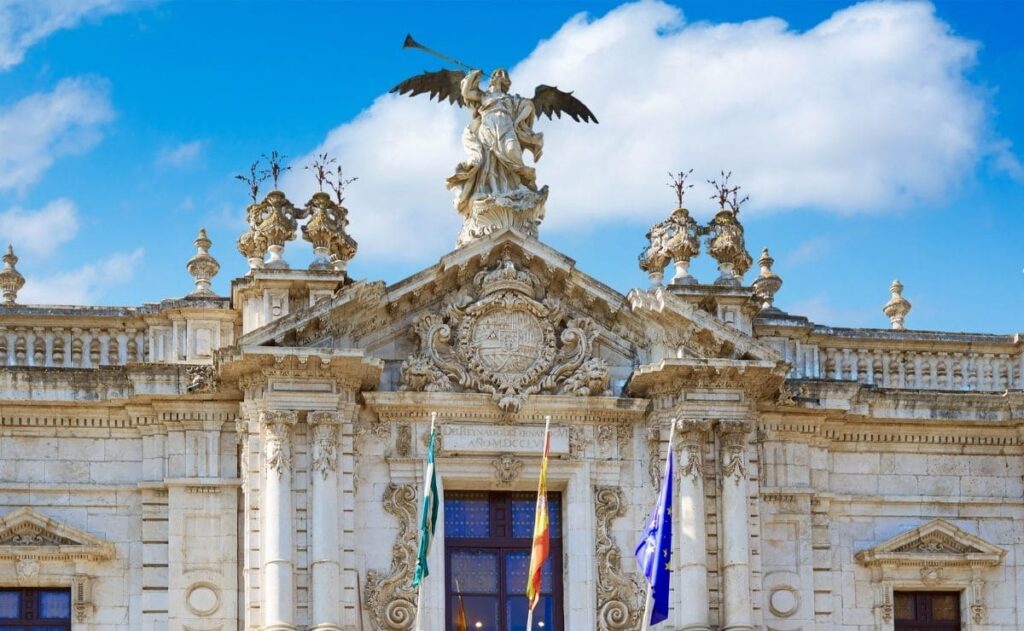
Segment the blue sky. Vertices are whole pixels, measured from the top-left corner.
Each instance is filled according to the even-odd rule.
[[[400,79],[442,63],[399,47],[406,31],[433,47],[483,68],[510,67],[515,88],[527,94],[540,82],[575,90],[601,120],[599,127],[545,120],[536,126],[548,136],[537,177],[552,188],[541,239],[577,260],[579,268],[622,291],[648,283],[635,262],[646,229],[675,206],[664,172],[693,168],[698,183],[686,205],[701,219],[714,210],[703,181],[728,168],[752,199],[743,216],[751,254],[768,245],[784,282],[777,306],[837,326],[887,326],[881,311],[891,279],[899,276],[912,303],[909,328],[1007,332],[1023,331],[1024,295],[1024,171],[1019,158],[1024,142],[1024,49],[1016,28],[1024,19],[1024,5],[1015,2],[863,3],[814,2],[558,3],[287,3],[0,0],[0,238],[14,242],[27,283],[23,301],[137,305],[187,293],[191,282],[184,268],[197,228],[206,226],[223,269],[213,286],[221,294],[246,268],[233,243],[243,229],[246,189],[232,178],[262,153],[277,150],[297,160],[282,187],[296,205],[304,202],[313,186],[300,166],[315,150],[331,150],[358,180],[347,202],[360,252],[350,267],[353,276],[394,281],[433,263],[453,245],[458,222],[442,182],[459,158],[458,132],[466,113],[433,103],[384,95]],[[297,240],[285,254],[295,266],[308,261],[309,245]],[[706,254],[693,267],[699,278],[710,281],[715,275]]]

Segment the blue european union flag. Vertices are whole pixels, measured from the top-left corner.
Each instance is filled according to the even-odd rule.
[[[653,625],[668,619],[672,547],[672,532],[673,462],[672,446],[670,442],[666,459],[665,472],[657,504],[646,525],[643,536],[636,549],[635,556],[642,572],[650,586],[652,603],[650,624]]]

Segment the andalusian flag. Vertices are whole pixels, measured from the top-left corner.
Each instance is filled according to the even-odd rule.
[[[531,557],[526,594],[528,599],[529,609],[532,619],[532,612],[540,597],[542,578],[542,568],[550,553],[550,537],[546,478],[550,445],[550,435],[549,431],[550,417],[547,417],[545,426],[544,443],[535,513],[535,519]]]
[[[434,458],[435,444],[435,426],[436,414],[432,414],[431,430],[428,449],[425,476],[425,485],[421,513],[421,529],[417,562],[413,579],[412,587],[418,587],[423,579],[429,575],[427,558],[436,527],[439,509],[439,497]]]

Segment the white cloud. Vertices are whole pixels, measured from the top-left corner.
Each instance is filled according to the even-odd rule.
[[[22,304],[96,304],[109,289],[132,279],[142,260],[144,253],[143,249],[139,248],[129,253],[116,253],[94,263],[85,265],[77,269],[48,276],[37,277],[26,273],[26,284],[19,294],[18,302]]]
[[[0,71],[6,70],[22,62],[27,50],[56,31],[73,28],[87,18],[95,18],[125,10],[130,4],[124,0],[0,0]]]
[[[79,225],[78,214],[75,204],[67,198],[59,198],[36,210],[29,210],[16,206],[0,212],[0,244],[12,243],[18,256],[29,255],[44,256],[54,251],[60,246],[74,238],[78,231]]]
[[[11,189],[22,191],[37,181],[59,156],[83,153],[96,144],[101,138],[100,126],[113,118],[113,111],[107,93],[106,85],[101,81],[85,79],[66,79],[59,82],[53,91],[32,94],[0,112],[0,190]]]
[[[160,165],[178,168],[183,168],[194,166],[201,157],[207,145],[206,141],[201,140],[189,141],[173,147],[162,149],[157,156],[157,163]]]
[[[784,260],[787,267],[795,267],[817,261],[833,247],[832,239],[826,237],[814,237],[804,241],[798,245],[793,250],[786,254]]]
[[[863,327],[868,326],[881,327],[889,325],[881,311],[884,300],[879,303],[877,310],[860,307],[851,309],[836,306],[828,293],[820,293],[813,296],[787,304],[775,304],[788,313],[806,317],[814,323],[840,327]]]
[[[620,7],[600,18],[577,15],[512,69],[513,88],[527,95],[541,82],[573,90],[599,117],[601,125],[581,125],[565,119],[537,123],[547,142],[538,169],[538,182],[551,186],[545,230],[574,230],[625,219],[647,222],[663,215],[673,204],[665,185],[665,171],[696,167],[699,182],[726,167],[751,196],[751,213],[813,207],[839,213],[876,212],[942,197],[969,173],[988,145],[983,101],[964,73],[975,63],[976,44],[956,36],[926,3],[867,2],[838,12],[807,32],[796,32],[776,18],[722,24],[686,23],[679,9],[652,0]],[[453,241],[457,222],[443,181],[463,155],[458,142],[468,112],[418,98],[384,95],[354,120],[333,130],[315,151],[328,150],[361,179],[351,188],[352,231],[368,256],[416,259]],[[286,177],[289,192],[299,197],[311,191],[310,178],[298,168]],[[708,215],[710,193],[697,184],[689,204],[698,215]]]

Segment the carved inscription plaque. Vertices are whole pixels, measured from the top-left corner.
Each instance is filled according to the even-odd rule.
[[[447,424],[442,426],[442,443],[446,453],[482,454],[514,453],[522,455],[540,454],[543,447],[544,428],[539,426],[533,427],[468,424]],[[569,427],[551,427],[551,454],[569,454]]]

